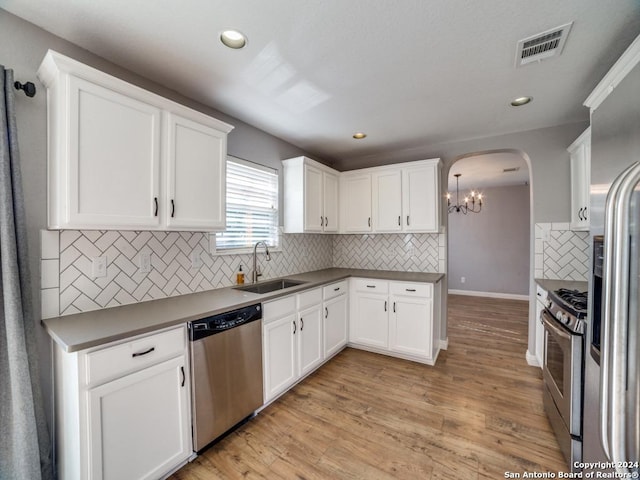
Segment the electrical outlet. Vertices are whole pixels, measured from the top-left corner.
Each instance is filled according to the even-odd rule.
[[[92,274],[93,278],[99,278],[107,276],[107,256],[102,256],[100,257],[92,257]]]
[[[202,267],[203,263],[203,262],[200,251],[193,251],[191,254],[191,258],[192,268],[194,269],[198,269]]]
[[[461,282],[463,285],[466,281],[466,277],[461,277]]]
[[[139,268],[141,273],[148,273],[150,272],[152,268],[151,261],[151,254],[147,252],[144,252],[140,254],[139,261]]]

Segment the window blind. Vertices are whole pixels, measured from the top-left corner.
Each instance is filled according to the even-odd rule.
[[[216,236],[216,250],[222,250],[243,249],[252,248],[257,241],[264,241],[271,247],[276,247],[278,240],[278,172],[273,169],[229,156],[227,163],[226,224],[226,230]]]

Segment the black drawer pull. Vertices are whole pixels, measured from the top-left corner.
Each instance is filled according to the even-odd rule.
[[[416,289],[407,289],[409,288],[405,289],[407,292],[416,292]]]
[[[366,285],[367,288],[376,288],[376,286],[374,285]]]
[[[339,291],[340,289],[340,287],[336,287],[335,289],[334,287],[334,291]]]
[[[133,353],[132,356],[133,358],[145,355],[155,351],[155,347],[152,347],[147,350],[146,351]]]

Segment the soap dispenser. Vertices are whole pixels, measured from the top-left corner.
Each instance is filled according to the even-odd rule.
[[[239,269],[237,273],[237,277],[236,280],[238,285],[244,284],[245,282],[245,275],[242,269],[242,265],[240,263]]]

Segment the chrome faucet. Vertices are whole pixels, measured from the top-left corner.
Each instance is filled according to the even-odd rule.
[[[253,250],[253,260],[252,279],[252,283],[256,283],[258,281],[258,277],[262,276],[262,274],[257,263],[257,248],[260,244],[264,245],[265,249],[265,255],[266,261],[270,261],[271,259],[269,251],[267,244],[263,241],[259,241],[255,243]]]

